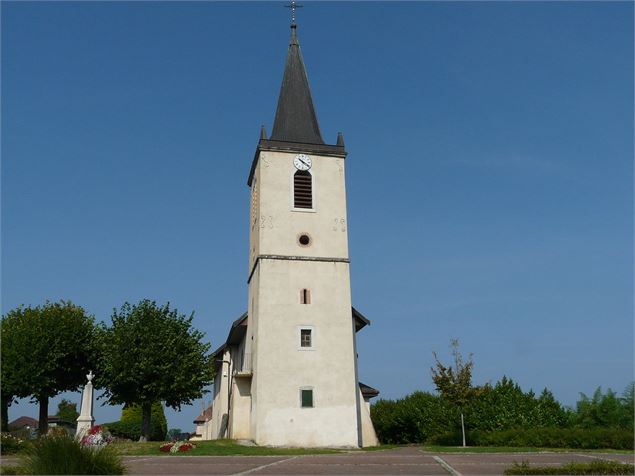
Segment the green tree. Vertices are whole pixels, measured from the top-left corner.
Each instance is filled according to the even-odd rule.
[[[569,415],[566,409],[556,400],[551,391],[545,388],[536,402],[535,413],[535,425],[546,427],[564,427],[569,419]]]
[[[631,382],[625,389],[621,398],[622,408],[623,406],[623,414],[621,420],[620,426],[627,429],[633,431],[634,427],[635,413],[635,382]]]
[[[77,410],[77,404],[65,399],[62,399],[58,405],[57,416],[63,421],[71,423],[75,423],[79,416],[79,412]]]
[[[46,302],[43,306],[31,307],[21,306],[9,312],[3,319],[2,345],[8,347],[8,353],[2,355],[3,365],[7,364],[6,375],[10,375],[9,382],[21,382],[15,396],[24,397],[30,396],[39,403],[39,434],[45,434],[48,429],[48,409],[49,399],[64,391],[75,391],[85,382],[85,375],[94,365],[96,360],[94,319],[83,308],[68,301],[61,301],[56,303]]]
[[[576,406],[576,414],[574,420],[575,424],[583,428],[593,428],[598,427],[611,428],[628,427],[627,419],[629,419],[632,411],[625,402],[629,399],[629,389],[627,388],[625,395],[626,399],[618,397],[616,393],[609,388],[605,394],[602,393],[601,387],[598,387],[591,398],[581,392],[581,397]]]
[[[16,376],[19,365],[23,357],[18,346],[20,340],[15,337],[19,334],[16,328],[19,322],[16,316],[7,315],[2,317],[0,328],[0,340],[2,344],[0,347],[0,407],[1,405],[0,427],[1,431],[8,431],[8,409],[11,404],[15,402],[16,398],[22,396],[27,396],[26,389],[20,387],[20,383]]]
[[[177,309],[170,309],[169,303],[161,306],[150,300],[143,300],[134,305],[125,303],[119,311],[113,310],[110,328],[103,327],[100,340],[102,354],[100,382],[105,389],[104,396],[109,404],[139,405],[142,410],[142,424],[141,441],[147,441],[150,436],[151,408],[153,403],[160,401],[170,408],[180,409],[181,405],[190,403],[203,395],[205,386],[211,383],[213,376],[213,367],[209,352],[211,344],[203,342],[204,334],[192,327],[193,312],[189,317],[178,313]]]
[[[504,375],[494,386],[488,384],[478,389],[478,394],[470,403],[468,412],[471,424],[471,429],[487,432],[521,428],[564,426],[567,420],[567,413],[546,388],[537,399],[533,391],[523,392],[519,385]]]
[[[152,440],[159,441],[165,440],[167,429],[167,422],[162,404],[159,402],[153,402],[151,409],[151,428],[150,435]],[[121,422],[138,424],[140,429],[142,422],[142,408],[136,404],[126,405],[122,410]]]
[[[462,438],[463,446],[466,447],[464,417],[464,410],[467,405],[476,392],[476,389],[472,387],[471,381],[473,364],[471,353],[465,361],[459,350],[459,341],[456,339],[452,339],[450,344],[454,361],[454,365],[446,366],[439,361],[437,354],[433,352],[435,360],[435,367],[431,367],[431,372],[432,378],[437,390],[443,399],[456,406],[459,410],[461,418]]]
[[[175,440],[179,438],[179,436],[184,432],[179,428],[171,428],[167,433],[167,438],[170,440]]]

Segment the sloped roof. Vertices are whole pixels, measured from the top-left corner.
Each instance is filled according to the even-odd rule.
[[[352,307],[352,315],[354,320],[355,318],[355,331],[358,332],[364,327],[371,324],[370,320],[360,313],[356,308]]]
[[[359,387],[361,391],[364,398],[373,398],[379,395],[380,391],[376,389],[365,384],[361,382],[359,382]]]
[[[277,141],[294,142],[314,144],[323,144],[324,142],[322,138],[311,94],[307,75],[296,32],[296,24],[291,24],[291,35],[284,72],[273,128],[270,140]]]
[[[195,424],[204,423],[212,419],[213,407],[211,404],[208,408],[203,411],[203,413],[198,416],[193,422]]]
[[[246,332],[247,328],[247,319],[248,315],[246,311],[237,319],[233,322],[230,328],[227,339],[220,347],[213,351],[212,355],[217,356],[221,352],[229,345],[236,345],[240,343]]]
[[[27,426],[34,428],[39,428],[39,421],[31,417],[25,416],[21,416],[11,422],[7,425],[11,428],[23,428]]]

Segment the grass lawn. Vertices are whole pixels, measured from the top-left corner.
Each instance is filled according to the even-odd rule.
[[[421,449],[428,452],[443,453],[504,453],[559,452],[594,453],[629,454],[633,454],[633,450],[599,449],[554,448],[526,447],[474,447],[434,446],[422,446]]]
[[[275,455],[296,455],[319,454],[330,454],[343,452],[344,450],[329,449],[301,448],[275,448],[255,446],[246,446],[240,445],[232,440],[212,440],[210,441],[200,441],[192,442],[197,446],[189,451],[182,453],[164,453],[159,451],[159,447],[165,442],[116,442],[111,444],[119,454],[125,456],[140,456],[145,455],[170,456],[224,456],[241,455],[252,456]]]

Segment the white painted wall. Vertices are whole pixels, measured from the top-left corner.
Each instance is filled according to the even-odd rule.
[[[228,416],[228,387],[231,374],[231,366],[226,363],[222,363],[216,375],[214,383],[214,396],[213,403],[212,418],[209,424],[208,433],[204,439],[210,439],[227,438],[225,427],[226,428]],[[230,361],[231,356],[228,348],[220,355],[216,356],[217,360]]]
[[[313,210],[293,209],[293,176],[296,171],[292,160],[298,153],[276,152],[263,151],[255,173],[256,191],[255,199],[252,189],[252,207],[256,207],[257,225],[251,229],[250,242],[250,250],[254,250],[250,262],[251,271],[254,257],[259,254],[290,255],[299,255],[313,257],[348,258],[348,246],[344,158],[334,157],[322,157],[311,154],[313,165],[310,171],[313,177]],[[314,241],[309,247],[300,247],[297,242],[297,236],[303,232],[309,232]]]
[[[362,440],[362,446],[365,447],[377,446],[380,444],[373,426],[370,414],[370,401],[363,398],[360,389],[359,394],[361,403],[362,401],[361,416]]]

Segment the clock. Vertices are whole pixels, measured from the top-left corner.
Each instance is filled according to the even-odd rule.
[[[310,169],[312,165],[312,163],[311,159],[308,155],[302,154],[298,154],[294,159],[293,163],[296,168],[297,169],[301,171],[306,171]]]

